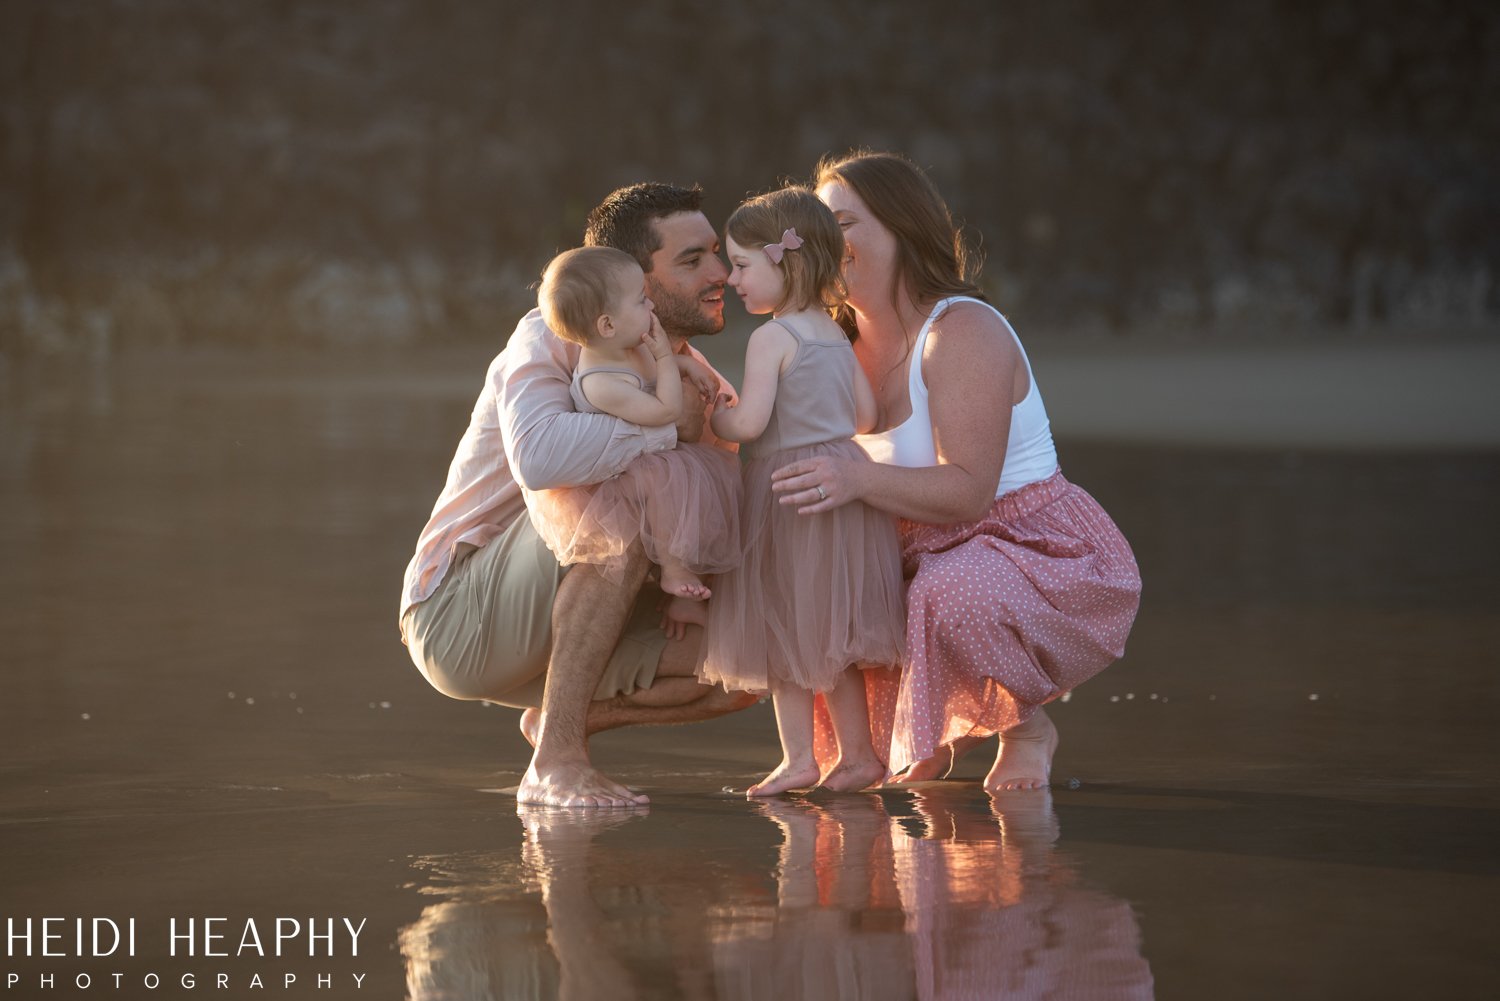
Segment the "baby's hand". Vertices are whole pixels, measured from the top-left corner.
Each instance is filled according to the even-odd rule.
[[[679,354],[677,358],[678,367],[682,377],[690,383],[706,404],[714,399],[719,390],[719,381],[706,366],[690,355]]]
[[[736,400],[729,394],[721,391],[717,396],[714,406],[714,413],[717,414],[733,409],[737,406]]]
[[[673,355],[672,346],[654,311],[651,315],[651,324],[649,329],[643,337],[642,343],[646,345],[654,357],[658,362]]]

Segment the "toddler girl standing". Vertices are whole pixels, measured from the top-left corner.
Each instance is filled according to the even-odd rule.
[[[750,796],[767,796],[820,783],[813,743],[815,695],[824,695],[838,745],[839,761],[822,779],[823,787],[846,791],[864,788],[884,777],[885,767],[872,749],[863,680],[857,666],[898,665],[905,635],[901,569],[895,525],[890,516],[857,502],[809,517],[777,502],[770,488],[771,472],[789,462],[817,455],[865,458],[850,436],[873,427],[876,403],[847,338],[828,313],[842,298],[843,237],[833,215],[807,188],[790,187],[746,201],[728,220],[726,232],[733,286],[750,312],[774,317],[750,335],[743,387],[737,407],[721,398],[710,421],[718,437],[746,443],[742,515],[743,549],[740,566],[722,578],[708,610],[707,649],[698,677],[734,690],[771,690],[784,755],[780,766],[748,790]]]
[[[596,485],[525,492],[532,523],[561,564],[591,563],[617,579],[622,573],[628,547],[639,537],[647,558],[661,567],[661,589],[678,600],[701,601],[711,594],[699,575],[723,572],[738,562],[739,475],[737,459],[725,450],[705,444],[679,443],[675,449],[641,454],[619,476]],[[693,361],[675,356],[646,293],[644,272],[631,256],[614,248],[586,247],[562,253],[547,266],[539,291],[539,305],[549,330],[583,347],[570,385],[575,408],[581,412],[605,413],[641,426],[675,424],[683,405],[679,364]]]

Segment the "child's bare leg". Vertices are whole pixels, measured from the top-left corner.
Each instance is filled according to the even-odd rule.
[[[700,576],[675,559],[664,557],[660,565],[660,588],[667,594],[691,600],[702,601],[711,597],[711,591],[704,583]]]
[[[812,787],[818,783],[819,773],[813,750],[813,693],[787,682],[775,680],[772,685],[773,702],[783,753],[783,762],[761,781],[747,790],[749,797],[774,796],[792,789]]]
[[[875,754],[872,743],[863,675],[857,667],[851,665],[843,674],[834,688],[827,694],[826,699],[839,751],[839,760],[822,780],[822,787],[835,791],[856,791],[864,789],[881,780],[885,774],[885,766]]]

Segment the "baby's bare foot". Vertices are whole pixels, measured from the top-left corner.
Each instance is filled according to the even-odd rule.
[[[761,797],[778,795],[790,790],[810,788],[818,783],[819,773],[815,762],[809,761],[794,764],[784,761],[760,782],[747,789],[747,797]]]
[[[1038,709],[1029,721],[1001,734],[996,761],[984,781],[984,788],[990,792],[1043,789],[1049,785],[1050,766],[1058,743],[1058,734],[1056,728],[1042,710]]]
[[[672,567],[662,566],[660,585],[662,591],[670,595],[694,601],[704,601],[710,598],[712,593],[699,576],[681,567]]]

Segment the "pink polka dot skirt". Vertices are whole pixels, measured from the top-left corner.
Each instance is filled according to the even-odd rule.
[[[1128,543],[1098,502],[1059,473],[1001,496],[981,521],[954,525],[900,524],[907,592],[907,659],[901,670],[875,669],[864,671],[875,749],[883,753],[892,774],[933,755],[941,746],[966,735],[987,736],[1023,723],[1039,707],[1089,679],[1121,656],[1139,605],[1142,580]],[[826,712],[819,706],[817,751],[825,767],[837,756]]]

